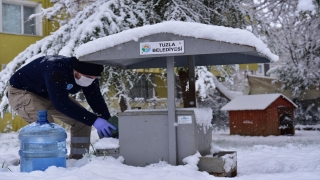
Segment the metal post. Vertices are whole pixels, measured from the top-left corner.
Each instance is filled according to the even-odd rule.
[[[175,107],[175,85],[174,66],[174,57],[167,57],[167,89],[168,94],[167,96],[168,102],[167,100],[168,106],[167,104],[168,110],[168,118],[169,146],[169,164],[173,165],[177,165],[177,156],[176,137],[176,130]]]
[[[188,58],[188,63],[189,79],[189,98],[188,96],[189,106],[187,107],[196,107],[196,98],[195,81],[195,56],[193,55],[189,55]]]

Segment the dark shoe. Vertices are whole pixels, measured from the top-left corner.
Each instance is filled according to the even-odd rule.
[[[78,160],[83,158],[83,155],[77,154],[71,154],[66,158],[69,159],[73,159]]]

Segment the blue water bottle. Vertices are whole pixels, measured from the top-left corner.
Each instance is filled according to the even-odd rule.
[[[54,123],[49,123],[47,119],[47,111],[41,109],[38,113],[38,121],[30,124],[22,128],[19,132],[20,148],[19,152],[20,158],[20,168],[21,172],[29,172],[37,170],[41,170],[42,171],[46,170],[49,166],[66,167],[66,152],[67,154],[66,145],[66,141],[67,135],[64,129],[60,126]]]

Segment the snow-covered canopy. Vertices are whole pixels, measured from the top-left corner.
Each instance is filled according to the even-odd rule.
[[[122,32],[105,37],[100,38],[82,45],[78,48],[76,52],[76,56],[81,60],[89,61],[88,58],[84,58],[84,57],[94,53],[99,53],[105,49],[115,47],[115,46],[133,41],[138,42],[140,38],[146,37],[151,35],[163,33],[168,33],[180,36],[190,37],[195,38],[227,43],[252,47],[262,56],[274,61],[278,61],[278,56],[272,53],[264,43],[252,33],[246,30],[231,28],[220,26],[209,25],[198,23],[191,22],[171,21],[160,23],[153,25],[147,25],[145,26],[127,30]],[[92,60],[102,60],[100,59],[89,59]]]
[[[298,106],[295,104],[289,99],[285,96],[281,94],[260,94],[258,95],[248,95],[238,96],[235,98],[230,102],[221,108],[221,110],[233,111],[238,110],[263,110],[265,109],[272,103],[277,99],[280,97],[282,97],[289,101],[290,102],[296,107]]]

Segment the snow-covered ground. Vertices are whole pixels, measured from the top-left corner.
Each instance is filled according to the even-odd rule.
[[[213,131],[213,140],[214,148],[218,148],[226,150],[233,150],[237,151],[237,167],[238,175],[231,179],[240,180],[272,180],[320,180],[320,131],[307,131],[303,130],[297,131],[294,136],[247,137],[234,135],[230,136],[228,130]],[[0,157],[1,161],[0,176],[0,180],[32,180],[36,179],[47,180],[51,179],[66,180],[86,180],[90,179],[99,180],[162,180],[176,180],[181,179],[185,180],[224,179],[229,179],[231,178],[215,177],[205,172],[201,172],[189,165],[172,166],[165,162],[161,162],[144,167],[135,167],[122,164],[123,158],[116,159],[112,157],[96,157],[92,155],[79,160],[67,160],[67,168],[50,167],[45,171],[36,171],[29,173],[21,173],[19,166],[8,165],[9,161],[18,157],[19,144],[18,133],[9,133],[7,134],[0,134],[1,141],[0,148]],[[92,143],[96,144],[101,141],[98,137],[96,132],[92,132]],[[67,142],[70,142],[69,131]]]

